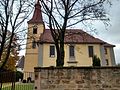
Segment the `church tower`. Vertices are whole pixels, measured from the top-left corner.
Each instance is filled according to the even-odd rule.
[[[27,37],[26,52],[24,66],[24,72],[34,72],[34,67],[38,66],[38,46],[37,42],[39,39],[41,34],[43,33],[44,29],[44,25],[42,17],[41,6],[39,2],[39,0],[37,0],[37,3],[35,4],[35,8],[32,19],[28,21],[28,30]]]

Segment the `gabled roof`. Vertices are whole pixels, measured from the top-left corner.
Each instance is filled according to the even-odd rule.
[[[27,22],[29,23],[43,23],[42,14],[41,10],[41,6],[39,2],[39,0],[38,0],[36,4],[35,3],[35,8],[34,13],[32,19]]]
[[[87,33],[82,30],[78,29],[67,29],[65,34],[65,38],[64,42],[68,44],[70,43],[74,44],[78,44],[76,43],[81,44],[105,44],[105,42],[99,39],[94,37]],[[51,33],[49,29],[45,29],[43,33],[40,38],[39,42],[42,43],[54,43],[53,39],[51,35]]]

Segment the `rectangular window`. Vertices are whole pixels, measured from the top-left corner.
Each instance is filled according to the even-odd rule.
[[[32,48],[35,49],[36,47],[36,43],[34,39],[32,43]]]
[[[106,65],[109,65],[109,62],[107,58],[106,61]]]
[[[55,46],[50,46],[50,57],[55,57]]]
[[[33,28],[33,34],[37,34],[37,28]]]
[[[70,58],[74,58],[75,56],[74,46],[69,46],[69,54]]]
[[[93,57],[94,53],[93,50],[93,46],[88,46],[88,49],[89,57]]]
[[[105,52],[106,55],[107,53],[107,48],[104,48]]]

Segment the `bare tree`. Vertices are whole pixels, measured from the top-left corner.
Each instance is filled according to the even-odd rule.
[[[3,62],[1,66],[0,65],[0,70],[2,70],[5,65],[6,64],[9,57],[11,51],[13,47],[14,38],[17,39],[19,38],[15,38],[18,34],[19,36],[18,32],[19,34],[21,25],[23,25],[22,23],[27,19],[31,12],[33,4],[33,0],[0,0],[0,61],[2,60],[2,56],[5,51],[6,53],[6,54]],[[9,33],[10,31],[10,35]]]
[[[64,40],[66,29],[71,26],[75,25],[79,23],[84,23],[86,21],[93,21],[97,20],[104,21],[110,20],[106,17],[105,7],[104,9],[105,2],[106,4],[110,4],[110,1],[108,0],[47,0],[47,4],[45,1],[46,0],[40,0],[43,9],[43,13],[45,14],[48,21],[48,22],[46,21],[47,24],[51,31],[52,36],[55,43],[57,53],[56,66],[63,66],[64,64]]]

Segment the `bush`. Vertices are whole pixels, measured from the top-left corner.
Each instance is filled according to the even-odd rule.
[[[31,77],[28,77],[27,79],[27,83],[31,82],[29,83],[31,83],[32,79],[31,81]]]
[[[19,79],[23,80],[23,73],[19,71],[16,71],[16,81],[19,81]]]
[[[22,82],[25,83],[26,83],[26,82],[25,78]]]
[[[93,66],[101,66],[100,60],[99,57],[98,58],[95,54],[93,57]]]

